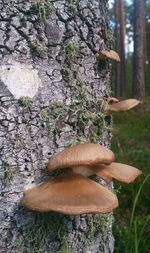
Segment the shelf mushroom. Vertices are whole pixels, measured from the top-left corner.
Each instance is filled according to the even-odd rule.
[[[109,97],[108,100],[108,104],[110,105],[116,103],[120,102],[118,101],[120,100],[115,97]]]
[[[96,53],[96,57],[98,60],[109,59],[113,60],[118,63],[120,63],[120,58],[118,54],[118,53],[113,50],[102,50]]]
[[[64,176],[57,177],[53,180],[37,185],[25,191],[21,203],[24,206],[32,210],[37,211],[45,212],[50,211],[54,211],[70,215],[76,215],[90,213],[106,213],[111,211],[118,206],[118,200],[116,196],[110,191],[104,187],[93,181],[78,174],[71,173]]]
[[[79,144],[72,147],[67,148],[52,157],[48,163],[48,169],[51,171],[59,168],[63,169],[64,168],[71,168],[73,172],[88,177],[92,175],[96,175],[100,177],[107,182],[111,182],[112,178],[125,183],[129,183],[134,181],[142,172],[138,169],[132,166],[124,164],[114,162],[114,156],[113,152],[109,149],[98,144],[88,143],[83,144]]]
[[[120,112],[127,111],[139,105],[140,103],[140,101],[136,99],[129,99],[125,100],[113,103],[110,103],[108,99],[108,111],[109,113],[116,112]]]
[[[121,182],[128,183],[130,183],[134,181],[138,176],[142,174],[142,172],[138,169],[132,166],[120,163],[116,163],[114,162],[109,165],[99,165],[91,167],[91,168],[95,173],[95,174],[103,179],[107,182],[109,183],[113,180],[111,179],[115,179]]]
[[[48,163],[48,168],[51,172],[51,170],[67,168],[72,168],[73,173],[78,173],[83,175],[85,176],[89,176],[93,174],[94,173],[90,170],[90,166],[98,164],[109,164],[114,161],[115,158],[113,152],[109,149],[101,145],[92,143],[86,143],[84,144],[79,144],[65,149],[51,158]]]

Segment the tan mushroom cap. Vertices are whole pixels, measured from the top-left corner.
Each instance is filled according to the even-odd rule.
[[[113,50],[102,50],[98,52],[97,53],[96,55],[97,59],[110,59],[116,61],[118,63],[120,63],[120,58],[118,54],[118,53]]]
[[[88,213],[106,213],[111,211],[118,206],[118,200],[116,196],[110,191],[104,187],[93,181],[78,174],[72,174],[72,173],[64,176],[58,177],[53,180],[36,186],[24,192],[23,198],[21,202],[22,205],[32,210],[41,212],[54,211],[66,214],[72,215],[76,215]]]
[[[101,145],[92,143],[87,143],[83,144],[79,144],[65,149],[51,158],[48,163],[48,170],[52,170],[60,168],[64,168],[82,166],[88,166],[101,163],[106,164],[110,164],[114,159],[115,158],[113,152],[109,149]]]
[[[114,162],[107,166],[105,165],[101,165],[93,167],[92,170],[94,171],[96,175],[102,178],[107,182],[111,182],[113,178],[117,180],[125,183],[129,183],[134,181],[138,176],[142,174],[142,172],[138,169],[132,166],[124,164]]]
[[[109,105],[109,112],[118,112],[127,111],[135,107],[140,104],[140,101],[136,99],[126,99],[128,100],[121,101],[117,103],[112,103],[114,104]]]
[[[110,97],[109,96],[108,101],[109,106],[111,104],[118,103],[120,101],[115,97]]]

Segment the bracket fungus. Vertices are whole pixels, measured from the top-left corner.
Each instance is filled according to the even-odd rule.
[[[81,175],[88,176],[93,175],[93,173],[90,169],[90,166],[98,164],[109,164],[114,161],[115,158],[113,152],[109,149],[101,145],[92,143],[86,143],[84,144],[79,144],[65,149],[51,158],[48,163],[48,169],[51,170],[59,169],[64,168],[72,168],[73,172],[76,173],[83,174]]]
[[[71,173],[64,176],[60,176],[52,180],[38,185],[25,191],[21,203],[24,206],[32,210],[44,212],[51,211],[62,212],[60,213],[71,215],[76,215],[90,213],[106,213],[111,211],[118,206],[118,200],[116,196],[110,191],[104,187],[93,181],[78,174]]]
[[[83,144],[79,144],[65,149],[59,153],[52,157],[48,163],[48,170],[54,170],[58,168],[72,168],[72,172],[88,177],[95,174],[103,179],[108,183],[115,179],[122,182],[129,183],[134,181],[142,172],[138,169],[132,166],[124,164],[114,162],[114,155],[112,151],[107,148],[102,146],[98,144],[88,143]]]
[[[95,174],[103,179],[108,183],[112,181],[112,179],[115,179],[121,182],[128,183],[130,183],[134,181],[138,176],[142,174],[142,172],[138,169],[132,166],[124,164],[114,162],[109,165],[100,165],[94,166],[91,168],[95,173]]]
[[[108,102],[108,111],[109,113],[114,112],[120,112],[127,111],[139,105],[140,103],[140,101],[136,99],[128,99],[126,100],[125,100],[113,103],[110,103],[109,99]]]
[[[109,59],[114,61],[118,63],[120,63],[120,58],[118,54],[118,53],[113,50],[102,50],[98,52],[97,51],[96,56],[97,60]]]
[[[43,212],[54,211],[69,215],[75,215],[93,213],[106,213],[111,211],[118,206],[118,200],[114,193],[103,186],[84,176],[97,175],[109,183],[113,178],[125,183],[129,183],[135,180],[142,172],[136,168],[128,165],[113,162],[114,160],[114,155],[111,150],[98,144],[90,143],[86,143],[84,144],[79,144],[65,149],[52,157],[48,163],[48,169],[51,170],[66,168],[72,168],[73,171],[62,176],[58,176],[52,180],[34,186],[26,189],[24,192],[21,202],[22,205],[32,210]]]
[[[108,100],[107,100],[109,105],[116,103],[120,102],[118,101],[120,100],[115,97],[109,97]]]

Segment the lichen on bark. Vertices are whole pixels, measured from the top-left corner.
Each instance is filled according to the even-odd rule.
[[[112,219],[112,214],[98,215],[67,216],[55,213],[42,214],[31,212],[19,206],[25,184],[33,182],[38,183],[54,176],[47,173],[45,164],[51,156],[67,146],[86,141],[94,141],[109,146],[111,137],[111,118],[105,115],[107,97],[110,93],[110,66],[107,60],[100,64],[96,62],[95,54],[99,47],[99,37],[96,32],[99,27],[103,27],[105,32],[104,43],[105,48],[110,47],[108,36],[109,32],[108,13],[108,1],[88,0],[65,0],[57,1],[17,0],[11,1],[3,0],[0,4],[0,56],[1,60],[0,67],[7,75],[11,76],[10,83],[18,81],[16,75],[9,75],[10,71],[16,70],[15,66],[19,67],[22,74],[25,66],[32,66],[41,84],[33,97],[28,98],[26,95],[18,98],[15,97],[0,74],[0,120],[1,124],[0,129],[1,154],[0,159],[1,172],[0,177],[1,198],[0,213],[0,231],[2,235],[0,239],[1,253],[37,253],[41,252],[64,253],[113,252]],[[111,189],[113,185],[105,185]],[[102,181],[97,179],[100,183],[106,184]],[[26,77],[24,83],[26,88]]]

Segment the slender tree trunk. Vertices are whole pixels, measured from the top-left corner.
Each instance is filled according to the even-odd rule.
[[[146,32],[146,34],[145,38],[146,42],[145,45],[146,43],[145,49],[146,47],[146,55],[145,59],[146,57],[145,72],[145,85],[146,87],[145,88],[148,95],[150,92],[150,74],[149,70],[150,66],[150,22],[149,24],[148,20],[146,20],[145,24],[146,28],[145,26],[146,30],[145,28]]]
[[[119,1],[115,0],[114,9],[115,9],[114,14],[115,12],[115,42],[116,50],[118,53],[119,55],[120,49],[120,38],[119,25],[120,27],[119,20]],[[115,68],[115,94],[118,98],[120,96],[121,92],[120,76],[120,66],[116,65]]]
[[[126,93],[126,84],[125,67],[125,32],[126,28],[125,15],[125,7],[124,0],[121,0],[120,3],[120,47],[121,47],[120,51],[121,65],[121,69],[120,73],[121,77],[120,78],[122,90],[121,88],[121,96],[124,96]]]
[[[144,1],[142,0],[135,0],[134,3],[134,62],[133,81],[133,96],[141,100],[143,100],[145,95],[145,91],[144,72],[144,60],[145,56],[144,51]]]
[[[125,66],[125,10],[124,1],[122,0],[118,1],[116,0],[115,3],[115,17],[116,25],[115,23],[116,45],[116,50],[120,56],[121,62],[121,63],[116,65],[116,85],[115,92],[117,96],[117,97],[124,96],[125,94],[126,89]]]
[[[146,36],[147,30],[146,32],[147,28],[147,22],[145,16],[144,19],[144,28],[143,26],[144,32],[144,63],[145,65],[148,59],[147,52],[147,41],[146,37],[148,36]]]
[[[0,216],[0,253],[52,253],[61,252],[80,253],[113,252],[112,222],[113,218],[112,214],[98,215],[67,216],[55,213],[42,214],[31,212],[23,208],[19,204],[25,186],[33,181],[37,183],[55,176],[47,173],[46,163],[51,156],[65,147],[81,142],[91,141],[110,146],[111,133],[110,131],[111,119],[105,116],[105,101],[110,91],[110,66],[107,62],[96,64],[95,52],[99,49],[99,38],[96,32],[99,27],[105,31],[105,44],[106,48],[110,46],[107,38],[109,37],[108,8],[108,1],[87,0],[74,1],[66,0],[58,1],[34,0],[30,1],[20,0],[13,1],[3,0],[0,4],[1,37],[0,46],[1,63],[0,68],[0,133],[1,151],[0,162],[1,166],[0,181],[1,193]],[[101,179],[97,181],[104,184]],[[112,185],[106,185],[111,189]]]

